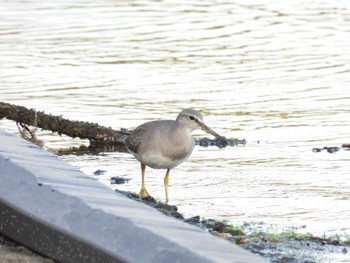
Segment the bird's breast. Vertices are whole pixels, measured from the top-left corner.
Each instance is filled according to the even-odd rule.
[[[194,147],[194,139],[190,136],[185,136],[181,137],[181,134],[176,136],[170,136],[166,138],[154,137],[151,143],[154,145],[157,145],[157,147],[148,147],[142,157],[143,160],[141,162],[153,168],[160,169],[171,169],[177,166],[188,159],[192,152]]]

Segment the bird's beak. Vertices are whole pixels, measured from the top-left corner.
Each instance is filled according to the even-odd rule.
[[[228,143],[227,139],[222,136],[221,136],[212,129],[202,122],[198,122],[200,126],[202,129],[203,130],[212,135],[222,142],[224,147],[228,145]]]

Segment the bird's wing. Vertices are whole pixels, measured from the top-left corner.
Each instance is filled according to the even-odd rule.
[[[142,125],[138,127],[127,137],[126,141],[126,145],[127,147],[131,152],[138,153],[138,152],[143,141],[145,139],[144,136],[148,132],[149,128],[147,125]]]

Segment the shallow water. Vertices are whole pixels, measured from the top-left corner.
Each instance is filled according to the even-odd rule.
[[[182,108],[194,107],[202,112],[208,125],[224,136],[244,138],[249,142],[245,147],[233,147],[224,149],[196,147],[190,159],[170,173],[170,201],[187,215],[223,218],[234,222],[261,221],[281,227],[305,227],[304,231],[340,235],[346,238],[350,237],[350,192],[349,151],[312,153],[312,148],[349,143],[350,95],[350,54],[349,50],[350,28],[350,2],[346,0],[330,1],[281,1],[246,1],[187,1],[181,4],[176,1],[48,1],[44,3],[27,1],[1,1],[0,40],[0,100],[33,108],[73,119],[90,121],[115,128],[133,128],[145,121],[164,118],[173,119]],[[117,186],[121,190],[139,191],[140,183],[139,164],[127,153],[107,152],[96,155],[61,155],[64,159],[91,175],[98,169],[107,171],[102,175],[93,177],[114,188],[109,179],[114,176],[133,178],[127,184]],[[163,178],[166,171],[147,169],[147,189],[158,199],[164,199]],[[86,143],[42,132],[40,137],[48,148],[58,149]],[[16,131],[13,122],[1,120],[0,127]],[[204,132],[196,131],[195,136],[204,136]]]

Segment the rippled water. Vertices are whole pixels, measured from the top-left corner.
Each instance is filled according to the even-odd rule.
[[[234,222],[261,221],[280,226],[306,226],[306,231],[334,234],[350,237],[350,192],[349,151],[313,153],[312,148],[349,143],[350,97],[350,2],[346,0],[330,1],[217,1],[144,1],[32,1],[0,1],[0,100],[41,110],[73,119],[91,121],[115,128],[133,128],[145,121],[164,118],[173,119],[182,108],[194,107],[202,112],[208,125],[227,137],[245,138],[248,142],[247,146],[222,149],[197,147],[189,160],[170,173],[170,201],[186,214],[228,219]],[[113,176],[132,178],[128,184],[117,186],[123,190],[139,191],[140,183],[139,164],[127,153],[108,152],[95,155],[63,155],[64,159],[91,175],[99,168],[107,172],[98,179],[110,186],[109,178]],[[157,199],[164,199],[163,179],[165,171],[148,169],[146,182],[149,190]],[[49,148],[59,149],[86,143],[42,132],[41,137]],[[0,127],[16,131],[13,122],[1,120]],[[205,135],[198,131],[197,136]]]

